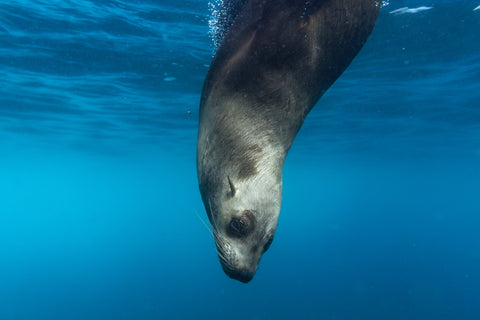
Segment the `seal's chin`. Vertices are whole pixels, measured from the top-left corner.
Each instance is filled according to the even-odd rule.
[[[233,268],[230,266],[223,263],[221,263],[223,269],[226,274],[231,278],[239,281],[243,283],[247,283],[251,281],[255,275],[256,271],[255,269],[253,270],[246,268]]]

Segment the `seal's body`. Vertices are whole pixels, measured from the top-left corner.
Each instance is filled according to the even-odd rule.
[[[378,0],[228,0],[225,5],[235,4],[231,25],[225,35],[208,71],[201,98],[197,156],[197,167],[200,190],[213,231],[219,257],[224,271],[231,277],[244,282],[250,281],[254,275],[261,257],[271,243],[276,229],[282,197],[282,169],[285,157],[307,114],[322,95],[344,71],[363,46],[374,27],[380,7]]]

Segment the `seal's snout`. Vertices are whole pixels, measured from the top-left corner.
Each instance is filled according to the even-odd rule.
[[[226,274],[231,278],[239,281],[243,283],[247,283],[251,281],[255,275],[255,271],[254,271],[247,269],[232,269],[222,264],[223,269]]]

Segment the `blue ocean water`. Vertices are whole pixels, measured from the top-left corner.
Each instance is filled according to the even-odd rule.
[[[384,6],[374,31],[364,49],[309,115],[287,158],[284,170],[284,199],[275,241],[261,263],[254,281],[245,285],[225,277],[217,259],[213,239],[199,218],[206,220],[197,185],[195,163],[196,136],[200,91],[214,51],[211,36],[215,5],[207,1],[133,0],[20,0],[0,2],[0,319],[309,319],[480,319],[480,9],[478,0],[392,0]]]

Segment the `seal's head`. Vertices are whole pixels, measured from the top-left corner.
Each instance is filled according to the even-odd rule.
[[[228,276],[245,283],[249,282],[254,277],[261,257],[268,249],[272,243],[277,224],[280,207],[276,200],[271,198],[272,193],[266,193],[264,189],[255,182],[256,178],[235,185],[230,177],[226,177],[226,182],[215,194],[207,196],[207,211],[211,224],[219,258],[223,269]],[[277,191],[281,192],[281,188]]]
[[[225,272],[230,277],[243,282],[249,282],[255,274],[261,258],[272,242],[278,222],[282,197],[282,169],[287,150],[282,139],[284,135],[275,133],[278,126],[266,117],[260,119],[258,110],[250,107],[256,103],[225,92],[214,91],[202,101],[197,149],[197,169],[200,192],[212,229],[220,261]]]
[[[245,282],[250,281],[255,274],[259,261],[272,242],[278,221],[282,197],[282,168],[285,156],[285,152],[263,126],[251,124],[251,117],[240,117],[233,112],[240,109],[236,107],[228,108],[229,116],[224,116],[219,112],[214,114],[202,113],[204,119],[200,127],[197,154],[197,165],[200,191],[211,224],[219,258],[225,273],[232,278]]]

